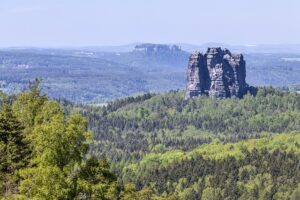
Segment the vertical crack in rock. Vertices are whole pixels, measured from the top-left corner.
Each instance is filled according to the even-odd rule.
[[[185,99],[188,99],[194,96],[205,95],[221,99],[233,96],[239,97],[240,98],[248,92],[255,95],[256,91],[256,88],[252,87],[247,84],[245,80],[246,76],[246,71],[245,62],[242,54],[232,54],[228,49],[214,48],[208,48],[207,52],[203,54],[199,52],[194,52],[190,55],[187,72],[187,79],[186,94]]]

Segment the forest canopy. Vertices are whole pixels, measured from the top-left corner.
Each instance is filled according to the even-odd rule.
[[[201,96],[184,101],[182,91],[173,91],[163,94],[147,94],[113,101],[102,107],[91,105],[78,105],[65,101],[53,101],[43,94],[38,81],[30,85],[29,90],[14,96],[1,95],[0,124],[0,194],[2,199],[146,199],[188,199],[299,199],[300,195],[300,100],[296,93],[290,93],[267,87],[259,88],[256,96],[246,95],[243,99],[233,98],[221,100]]]
[[[44,95],[41,94],[41,90],[38,82],[30,86],[30,91],[25,92],[18,94],[13,102],[8,102],[5,98],[2,102],[0,113],[0,152],[1,156],[0,171],[0,196],[4,199],[114,199],[117,191],[116,178],[109,170],[109,163],[105,158],[101,159],[97,159],[93,156],[87,154],[92,136],[87,127],[87,122],[85,118],[79,115],[74,115],[66,116],[58,102],[50,100]]]

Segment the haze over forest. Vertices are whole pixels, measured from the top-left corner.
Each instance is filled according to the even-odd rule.
[[[296,0],[279,1],[275,0],[214,0],[148,0],[87,0],[8,0],[0,3],[0,199],[67,200],[250,200],[300,200],[300,26],[300,2]]]

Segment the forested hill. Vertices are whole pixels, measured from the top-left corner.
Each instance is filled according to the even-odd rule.
[[[147,155],[140,161],[124,168],[122,172],[124,182],[131,182],[135,184],[138,189],[148,186],[158,194],[162,195],[167,194],[172,194],[176,196],[180,199],[189,200],[195,200],[202,199],[206,200],[213,199],[219,200],[224,199],[241,199],[246,200],[253,199],[279,199],[277,200],[290,199],[295,200],[300,198],[300,172],[299,168],[300,156],[300,132],[277,135],[269,138],[255,139],[234,143],[223,144],[217,141],[207,145],[203,145],[190,151],[173,150],[165,153],[152,153]]]
[[[288,199],[297,190],[297,186],[300,181],[299,172],[299,165],[300,99],[296,93],[289,93],[267,87],[261,87],[256,96],[248,95],[241,99],[231,98],[220,100],[203,96],[184,100],[184,93],[180,91],[174,91],[160,95],[150,94],[113,101],[104,107],[83,106],[75,108],[88,118],[90,130],[94,132],[94,141],[91,147],[91,153],[99,156],[106,154],[112,163],[112,170],[118,174],[124,184],[133,183],[136,189],[150,188],[153,193],[160,195],[174,195],[181,199],[208,199],[212,196],[216,199]]]
[[[263,199],[298,200],[300,196],[300,99],[297,93],[289,93],[270,88],[259,88],[256,96],[246,95],[243,99],[231,98],[220,100],[203,96],[192,98],[186,101],[182,91],[174,91],[159,95],[149,94],[114,101],[103,107],[79,105],[61,101],[61,105],[42,94],[37,80],[28,90],[15,96],[0,95],[0,195],[1,199],[67,199],[140,200],[174,200],[245,199]]]
[[[50,49],[22,49],[20,50],[0,50],[0,88],[7,93],[16,93],[24,90],[27,86],[29,81],[33,81],[36,78],[42,79],[43,91],[52,98],[60,98],[79,103],[95,102],[100,103],[117,98],[153,91],[160,92],[184,87],[184,74],[185,68],[188,58],[188,53],[183,51],[172,51],[167,49],[163,49],[157,52],[149,53],[138,51],[133,51],[120,53],[104,52],[98,52],[86,50]]]
[[[295,94],[286,93],[272,88],[260,88],[256,96],[246,95],[243,99],[231,98],[219,100],[202,96],[185,101],[183,92],[179,91],[175,91],[160,95],[144,95],[136,98],[132,97],[121,100],[114,101],[105,107],[91,107],[87,106],[79,108],[84,110],[81,112],[88,117],[90,129],[94,132],[95,142],[93,147],[96,151],[100,151],[107,154],[114,162],[118,162],[127,157],[138,158],[147,152],[155,151],[158,152],[164,152],[168,150],[177,149],[189,150],[201,144],[210,142],[216,138],[224,142],[232,142],[244,139],[277,133],[300,130],[300,102],[299,97]]]

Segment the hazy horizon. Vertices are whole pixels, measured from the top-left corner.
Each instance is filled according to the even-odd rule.
[[[217,0],[212,3],[208,1],[196,0],[154,0],[150,1],[130,0],[125,1],[117,0],[104,1],[100,0],[81,1],[77,0],[47,0],[43,1],[33,0],[11,0],[9,1],[0,1],[0,22],[3,28],[0,33],[0,47],[69,47],[102,46],[119,46],[139,42],[171,44],[178,43],[197,45],[208,43],[219,43],[231,45],[254,45],[269,44],[273,45],[288,44],[300,44],[300,29],[298,25],[300,21],[300,15],[298,10],[300,2],[296,0],[276,1],[267,0],[263,1],[255,0],[246,0],[241,3],[239,0]]]
[[[102,44],[96,45],[52,45],[28,46],[30,45],[24,46],[0,46],[0,48],[5,49],[28,49],[32,48],[41,49],[66,49],[87,48],[108,47],[120,47],[133,46],[139,44],[148,44],[146,43],[152,44],[173,45],[182,45],[201,46],[207,46],[211,45],[213,47],[219,47],[226,48],[226,46],[239,47],[250,47],[248,48],[255,47],[263,47],[265,46],[270,47],[274,46],[275,47],[281,46],[283,47],[290,46],[288,47],[295,46],[300,46],[300,43],[294,43],[296,44],[288,43],[282,43],[274,44],[270,43],[258,44],[233,44],[225,43],[209,42],[205,42],[200,44],[188,43],[179,42],[173,43],[167,43],[150,42],[147,41],[143,42],[133,42],[122,44],[112,44],[100,45]]]

